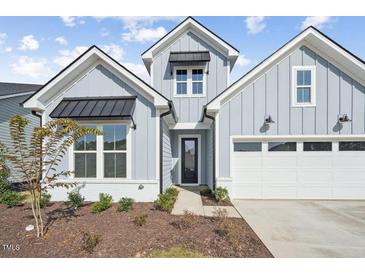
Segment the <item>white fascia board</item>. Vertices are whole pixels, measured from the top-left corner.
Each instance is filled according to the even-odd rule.
[[[219,38],[210,31],[203,27],[198,23],[194,19],[188,18],[176,28],[168,34],[142,55],[142,59],[144,60],[145,64],[151,62],[155,54],[156,54],[173,40],[177,37],[185,32],[186,30],[191,29],[196,31],[200,34],[207,39],[216,46],[225,52],[228,57],[235,59],[239,56],[239,52],[221,39]]]
[[[142,81],[118,64],[111,59],[97,48],[93,48],[73,64],[54,79],[45,86],[41,91],[37,93],[27,101],[23,104],[25,108],[34,109],[40,106],[39,98],[57,85],[61,81],[73,73],[76,74],[75,72],[84,64],[88,66],[95,63],[95,61],[99,59],[115,70],[120,73],[138,88],[144,91],[152,98],[154,104],[160,106],[164,105],[168,105],[168,100],[160,95],[147,84]]]
[[[361,69],[362,75],[365,77],[365,65],[355,58],[353,56],[313,29],[310,28],[299,35],[260,64],[242,78],[234,83],[212,101],[207,105],[207,110],[213,112],[219,110],[221,105],[222,105],[230,99],[246,85],[251,83],[253,81],[270,66],[276,62],[278,62],[297,46],[302,44],[314,46],[318,45],[321,40],[321,45],[327,45],[329,49],[336,50],[337,54],[332,54],[331,60],[337,61],[336,64],[341,64],[344,60],[348,60],[355,65],[352,70]],[[357,77],[354,78],[364,84],[365,80],[363,82]],[[346,57],[341,62],[339,56]]]
[[[169,127],[169,129],[174,130],[180,130],[197,129],[202,129],[202,130],[206,129],[210,129],[210,127],[211,125],[207,123],[195,122],[197,123],[191,122],[193,123],[183,123],[179,122]]]

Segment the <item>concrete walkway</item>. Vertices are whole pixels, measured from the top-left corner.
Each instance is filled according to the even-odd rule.
[[[207,187],[201,186],[196,187],[175,187],[179,190],[179,194],[176,201],[173,209],[171,213],[174,215],[184,215],[187,211],[192,213],[196,215],[210,217],[214,216],[215,212],[220,209],[225,209],[227,212],[227,216],[233,218],[239,218],[241,217],[234,207],[230,206],[204,206],[199,192]]]

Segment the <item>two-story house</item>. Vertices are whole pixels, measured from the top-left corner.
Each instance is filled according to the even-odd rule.
[[[143,81],[97,47],[91,47],[40,89],[24,103],[24,107],[41,114],[43,124],[53,118],[66,117],[78,120],[81,124],[98,128],[105,133],[100,136],[88,136],[77,142],[66,154],[59,168],[74,171],[72,177],[62,179],[66,182],[77,182],[82,194],[89,200],[96,200],[100,192],[110,193],[116,199],[126,195],[140,201],[152,201],[158,194],[171,185],[207,185],[212,189],[221,186],[227,187],[231,198],[348,199],[365,198],[365,65],[363,61],[314,28],[306,29],[234,83],[230,85],[230,74],[239,55],[239,51],[189,16],[181,23],[141,55],[151,78],[150,84]],[[51,192],[54,200],[65,200],[66,190],[56,189]]]

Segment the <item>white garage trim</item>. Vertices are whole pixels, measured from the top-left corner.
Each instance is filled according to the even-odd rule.
[[[337,140],[352,141],[365,141],[365,135],[267,135],[263,136],[245,135],[232,135],[231,138],[231,143],[233,142],[244,141],[254,141],[283,140],[283,141],[287,140],[291,140],[296,141],[294,140],[309,141],[313,140],[318,141],[333,141]]]

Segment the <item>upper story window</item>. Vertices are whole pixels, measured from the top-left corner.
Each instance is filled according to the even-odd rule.
[[[204,68],[176,68],[174,73],[175,83],[175,89],[174,96],[179,97],[179,96],[184,97],[205,97],[205,83]]]
[[[292,96],[293,100],[293,106],[315,106],[315,99],[316,95],[315,90],[315,66],[297,66],[293,68],[293,74],[292,78],[293,84],[292,86],[293,92]]]

